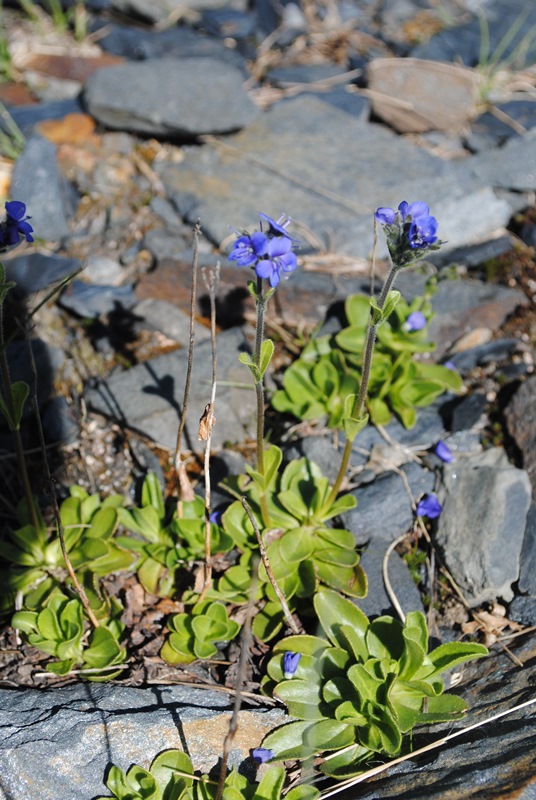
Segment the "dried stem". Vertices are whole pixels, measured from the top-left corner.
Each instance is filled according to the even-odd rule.
[[[250,590],[246,616],[241,633],[241,648],[236,685],[236,692],[232,715],[229,724],[229,729],[224,741],[219,780],[215,800],[221,800],[227,772],[228,758],[234,737],[238,728],[239,716],[242,700],[242,690],[245,680],[248,656],[253,642],[251,622],[255,606],[255,595],[257,587],[257,581],[254,577]],[[253,567],[253,577],[257,574],[258,558],[254,558],[252,563]]]
[[[212,354],[212,384],[211,397],[206,420],[206,429],[200,430],[200,438],[204,439],[204,430],[206,430],[206,442],[204,462],[205,490],[205,583],[204,592],[210,588],[212,577],[211,534],[211,523],[210,518],[211,504],[210,458],[212,429],[215,423],[214,411],[215,403],[217,380],[216,324],[216,295],[220,272],[220,262],[217,262],[216,267],[212,270],[209,278],[206,270],[203,270],[203,277],[209,294],[210,302],[211,342]]]
[[[294,634],[299,634],[300,630],[291,613],[285,597],[278,584],[272,571],[268,555],[261,535],[257,523],[246,498],[242,496],[241,501],[253,527],[259,546],[261,557],[269,579],[281,605],[287,624]]]
[[[176,447],[174,457],[174,464],[179,484],[180,492],[178,506],[179,517],[181,515],[181,502],[194,500],[194,493],[181,458],[181,449],[182,437],[186,421],[190,388],[195,340],[195,313],[197,290],[197,281],[199,246],[199,240],[201,232],[200,220],[198,219],[194,227],[193,238],[192,280],[190,306],[190,329],[188,351],[188,360],[182,411],[177,437]]]
[[[69,575],[90,621],[94,628],[99,628],[99,622],[91,608],[86,592],[76,575],[67,552],[64,532],[55,486],[50,470],[47,457],[46,448],[38,404],[37,393],[37,373],[34,355],[30,343],[29,350],[34,381],[33,394],[33,400],[35,412],[35,418],[45,475],[45,481],[48,493],[52,500],[54,517],[63,557]]]

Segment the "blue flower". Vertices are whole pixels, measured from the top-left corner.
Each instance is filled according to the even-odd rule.
[[[448,369],[455,372],[459,372],[454,362],[448,360],[444,362],[443,363],[442,367],[443,366]]]
[[[403,327],[406,332],[414,332],[419,331],[426,327],[427,323],[427,320],[424,314],[420,311],[415,311],[410,313],[405,322]]]
[[[26,221],[32,217],[26,216],[26,205],[20,201],[8,201],[5,203],[6,215],[6,219],[0,226],[0,246],[11,246],[19,244],[21,237],[25,238],[27,242],[33,242],[34,240],[32,236],[33,230],[32,226]]]
[[[274,757],[273,751],[265,748],[260,747],[252,750],[251,755],[254,760],[261,764],[265,763]]]
[[[283,670],[284,678],[288,680],[292,679],[296,672],[299,662],[301,659],[301,653],[295,653],[291,651],[287,651],[284,655],[283,660]]]
[[[438,240],[437,231],[438,225],[437,221],[430,213],[428,205],[421,201],[412,202],[402,201],[395,212],[393,208],[381,207],[375,211],[375,218],[385,229],[389,251],[394,264],[400,268],[414,262],[419,253],[413,253],[414,250],[422,251],[436,244],[435,250],[442,243]]]
[[[292,252],[292,240],[285,236],[278,236],[269,240],[267,254],[260,259],[255,266],[255,270],[258,277],[263,278],[269,278],[271,287],[276,287],[280,281],[282,272],[292,272],[297,267],[297,259],[295,253]]]
[[[446,463],[451,463],[455,460],[452,452],[448,446],[443,441],[439,441],[436,445],[434,449],[435,454],[443,461]]]
[[[432,215],[422,216],[414,217],[409,230],[409,238],[410,246],[414,249],[426,248],[438,241],[437,232],[438,222]]]
[[[437,498],[434,494],[428,494],[418,502],[416,512],[417,516],[425,516],[431,519],[437,518],[441,513],[442,507]]]
[[[228,258],[229,261],[236,261],[239,267],[253,266],[262,257],[267,253],[269,241],[266,235],[260,231],[256,231],[251,234],[245,234],[237,239],[231,252]]]
[[[267,236],[270,238],[281,236],[287,237],[291,239],[286,229],[292,220],[285,215],[282,215],[277,222],[267,215],[261,212],[260,214],[261,220],[261,231],[262,229],[262,220],[268,223],[268,227]]]

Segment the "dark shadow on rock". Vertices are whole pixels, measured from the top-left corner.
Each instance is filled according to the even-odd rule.
[[[216,314],[218,325],[221,329],[226,329],[237,326],[243,325],[245,321],[245,303],[250,295],[246,288],[240,287],[235,287],[226,294],[216,300]],[[203,317],[210,318],[210,301],[208,293],[199,297],[199,305],[200,311]]]

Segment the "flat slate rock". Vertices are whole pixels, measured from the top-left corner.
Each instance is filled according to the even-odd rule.
[[[174,451],[182,406],[187,365],[187,349],[162,355],[125,370],[116,370],[105,380],[86,390],[85,399],[90,408],[146,435],[169,450]],[[213,429],[212,444],[215,448],[222,447],[225,442],[242,442],[246,435],[254,436],[254,393],[222,382],[249,383],[249,369],[238,362],[238,353],[249,348],[242,329],[234,328],[219,334],[217,341],[219,383],[215,408],[216,424]],[[188,418],[185,428],[184,449],[202,450],[202,444],[198,442],[198,422],[211,395],[211,343],[205,339],[196,346],[193,366]]]
[[[497,447],[444,465],[442,482],[437,494],[444,508],[438,519],[435,540],[442,554],[443,560],[472,607],[500,598],[509,601],[513,599],[512,585],[519,579],[521,553],[525,531],[527,515],[531,501],[531,489],[528,474],[510,464],[503,450]]]
[[[536,496],[536,376],[532,375],[519,388],[510,401],[506,409],[505,415],[510,434],[514,439],[523,456],[523,465],[529,476],[532,486],[533,495]]]
[[[82,265],[78,259],[64,257],[56,255],[47,255],[40,253],[31,253],[26,255],[16,256],[5,262],[7,280],[16,282],[13,292],[20,297],[25,297],[33,293],[59,283],[70,275],[77,271]]]
[[[66,201],[66,184],[59,170],[56,158],[56,146],[38,135],[28,140],[24,149],[14,166],[10,191],[11,198],[21,200],[26,204],[28,213],[32,218],[31,223],[34,229],[34,238],[56,241],[66,236],[69,231],[67,221],[68,205]]]
[[[86,83],[85,98],[88,112],[102,124],[113,129],[133,131],[145,134],[190,138],[205,134],[221,134],[238,130],[254,120],[259,112],[244,89],[244,76],[234,67],[216,58],[162,58],[104,68],[94,73]]]
[[[277,104],[242,131],[226,140],[190,150],[179,165],[161,161],[157,169],[170,197],[182,215],[191,223],[201,217],[205,234],[218,246],[229,234],[229,226],[242,227],[256,224],[256,212],[262,211],[276,218],[284,211],[326,243],[330,242],[334,251],[366,258],[370,254],[373,238],[373,211],[380,206],[396,207],[402,199],[424,198],[439,219],[441,236],[448,242],[447,249],[490,238],[508,222],[512,212],[508,201],[498,197],[480,180],[404,140],[380,125],[364,123],[314,97],[302,97]],[[385,252],[384,240],[380,236],[380,247]]]
[[[217,765],[232,709],[233,698],[221,692],[182,686],[156,686],[145,689],[86,683],[45,691],[0,689],[0,726],[2,733],[0,744],[0,799],[5,800],[91,800],[96,796],[108,794],[103,780],[112,762],[126,771],[134,762],[147,768],[158,753],[169,748],[187,749],[196,769],[207,772]],[[250,757],[250,748],[258,747],[268,731],[285,720],[281,709],[256,709],[240,711],[239,728],[231,749],[230,764],[250,768],[250,779],[254,774],[254,765]]]
[[[93,27],[93,33],[98,32],[100,47],[107,52],[122,56],[133,61],[166,57],[176,57],[187,58],[214,57],[235,65],[245,71],[245,62],[239,53],[226,47],[220,40],[205,36],[187,27],[180,26],[155,31],[142,28],[119,25],[107,21],[104,25],[100,24]],[[144,2],[145,7],[149,8],[150,4]]]

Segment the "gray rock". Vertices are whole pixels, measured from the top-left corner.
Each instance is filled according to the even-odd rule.
[[[184,218],[193,223],[200,216],[206,236],[218,245],[228,236],[230,223],[238,228],[256,223],[254,208],[276,217],[283,211],[310,228],[320,240],[330,241],[334,251],[368,258],[373,240],[372,212],[380,205],[396,207],[402,198],[423,197],[440,218],[440,234],[447,242],[446,250],[488,238],[509,221],[512,208],[477,179],[395,135],[382,126],[363,123],[313,97],[301,97],[274,106],[243,131],[226,140],[225,148],[216,143],[189,150],[180,164],[161,162],[157,169],[170,197]],[[385,253],[385,243],[380,235],[380,246]]]
[[[124,371],[115,371],[104,381],[86,391],[86,403],[95,411],[120,421],[125,425],[139,431],[170,450],[174,451],[182,404],[187,364],[187,350],[180,350],[157,357]],[[254,435],[254,393],[223,383],[218,386],[215,410],[216,424],[213,430],[212,444],[215,448],[222,447],[226,441],[241,442],[245,435]],[[203,341],[196,347],[193,367],[188,419],[185,428],[184,449],[200,450],[201,446],[197,444],[199,419],[210,399],[211,387],[211,346],[209,341]],[[238,353],[248,348],[243,331],[236,328],[220,333],[217,339],[219,381],[249,383],[249,370],[238,362]]]
[[[115,285],[122,279],[124,272],[119,262],[111,258],[104,256],[97,255],[89,257],[84,266],[84,277],[88,279],[92,284],[110,285]]]
[[[366,572],[368,583],[368,592],[365,598],[355,601],[358,606],[371,618],[387,614],[396,617],[397,613],[385,589],[382,570],[385,551],[388,543],[378,540],[370,543],[360,560],[360,564]],[[388,576],[393,590],[404,612],[419,610],[424,612],[420,593],[405,562],[394,550],[390,555],[388,563]]]
[[[182,256],[187,248],[185,238],[172,231],[164,230],[157,230],[153,229],[146,233],[143,240],[143,247],[150,251],[157,262],[165,258],[170,258],[174,259]]]
[[[485,183],[493,187],[499,187],[519,191],[534,191],[536,187],[536,137],[532,136],[510,140],[503,148],[490,150],[473,157],[469,163],[469,169]]]
[[[113,24],[107,20],[103,26],[94,28],[94,32],[98,32],[99,44],[105,51],[122,56],[132,61],[167,57],[176,57],[179,53],[181,58],[214,57],[232,64],[245,72],[245,61],[236,51],[228,49],[221,41],[200,34],[185,26],[176,26],[164,30],[156,31]]]
[[[251,122],[259,114],[243,87],[244,79],[237,69],[215,58],[162,58],[136,63],[127,63],[94,72],[87,82],[85,97],[89,113],[107,127],[150,134],[192,137],[204,134],[220,134],[236,130]]]
[[[60,100],[38,103],[30,105],[18,106],[9,107],[9,113],[13,120],[21,130],[26,137],[31,135],[36,125],[45,120],[59,120],[64,118],[67,114],[76,113],[83,113],[83,108],[79,98],[74,99]]]
[[[449,360],[453,363],[460,372],[465,372],[474,369],[476,366],[489,364],[495,361],[500,361],[509,357],[520,347],[521,342],[517,339],[497,339],[482,345],[477,346],[449,356]]]
[[[17,297],[25,297],[33,293],[57,284],[81,268],[81,262],[77,259],[39,253],[32,253],[27,255],[17,256],[5,262],[7,280],[17,283],[13,291]]]
[[[452,431],[459,431],[470,430],[478,423],[486,408],[487,402],[485,394],[478,392],[475,392],[463,398],[455,406],[452,413],[452,417],[450,425]]]
[[[521,554],[521,562],[518,586],[519,590],[524,594],[532,595],[536,599],[536,503],[533,502],[527,515],[526,522],[526,526]]]
[[[178,686],[155,686],[147,690],[95,684],[81,684],[47,691],[0,690],[2,739],[0,743],[0,797],[15,800],[31,797],[42,800],[87,800],[107,793],[103,781],[111,762],[125,770],[136,762],[147,768],[158,753],[169,748],[186,749],[196,768],[206,773],[217,764],[234,699],[221,692]],[[282,709],[257,709],[240,711],[239,729],[231,750],[230,764],[237,766],[248,759],[250,748],[259,746],[263,737],[272,728],[284,721]]]
[[[522,66],[533,61],[535,53],[534,37],[524,44],[524,37],[536,22],[536,7],[521,0],[493,0],[489,2],[475,2],[472,6],[473,15],[471,20],[461,25],[446,27],[428,41],[415,47],[412,52],[412,56],[442,61],[453,61],[471,67],[478,65],[485,67],[488,60],[492,66],[496,54],[500,54],[498,63],[516,64],[516,55],[523,60],[516,66]],[[477,17],[483,13],[486,23],[487,52],[482,53],[482,24]]]
[[[95,319],[112,313],[130,309],[136,304],[137,298],[131,285],[118,286],[100,285],[92,285],[79,280],[73,280],[61,295],[59,304],[63,307],[83,318],[90,319]]]
[[[536,427],[534,423],[536,416],[536,376],[530,376],[519,388],[507,406],[505,414],[509,431],[523,455],[523,465],[530,478],[534,495],[536,496]]]
[[[42,425],[46,441],[54,445],[61,444],[72,444],[80,440],[80,425],[73,410],[64,397],[54,397],[46,406],[42,414]]]
[[[190,334],[190,318],[186,313],[173,304],[166,301],[148,298],[137,304],[133,309],[133,313],[138,317],[142,317],[148,326],[163,333],[168,337],[175,340],[185,347],[188,346]],[[195,324],[195,341],[199,342],[210,338],[210,330],[202,324]]]
[[[352,490],[351,494],[357,499],[357,507],[341,516],[343,526],[352,532],[358,545],[363,545],[372,540],[389,543],[399,536],[410,530],[415,516],[403,480],[397,473],[387,472],[372,483]],[[402,467],[413,495],[417,499],[420,495],[433,490],[435,481],[434,474],[414,463],[409,463]]]
[[[184,7],[180,0],[152,0],[151,4],[143,0],[111,0],[111,8],[128,16],[138,17],[145,21],[152,23],[164,22],[171,14]]]
[[[28,139],[24,150],[14,166],[10,192],[12,199],[21,199],[25,202],[34,230],[34,237],[47,240],[58,240],[68,234],[67,214],[68,210],[67,188],[59,170],[56,159],[56,147],[49,141],[39,136]]]
[[[54,390],[54,381],[57,370],[65,357],[63,352],[59,348],[51,346],[41,339],[36,338],[29,341],[16,340],[7,345],[6,350],[11,382],[24,381],[31,387],[37,386],[38,403],[40,407],[52,397]],[[30,390],[30,396],[25,405],[24,418],[29,417],[34,413],[32,406],[32,390]],[[34,377],[32,362],[30,356],[30,346],[35,360],[36,377]]]
[[[530,504],[530,483],[527,473],[510,465],[504,452],[498,447],[444,466],[441,486],[438,495],[444,509],[438,519],[435,539],[446,565],[471,605],[476,606],[499,597],[507,601],[513,598],[512,584],[519,578],[520,560],[527,514]]]

